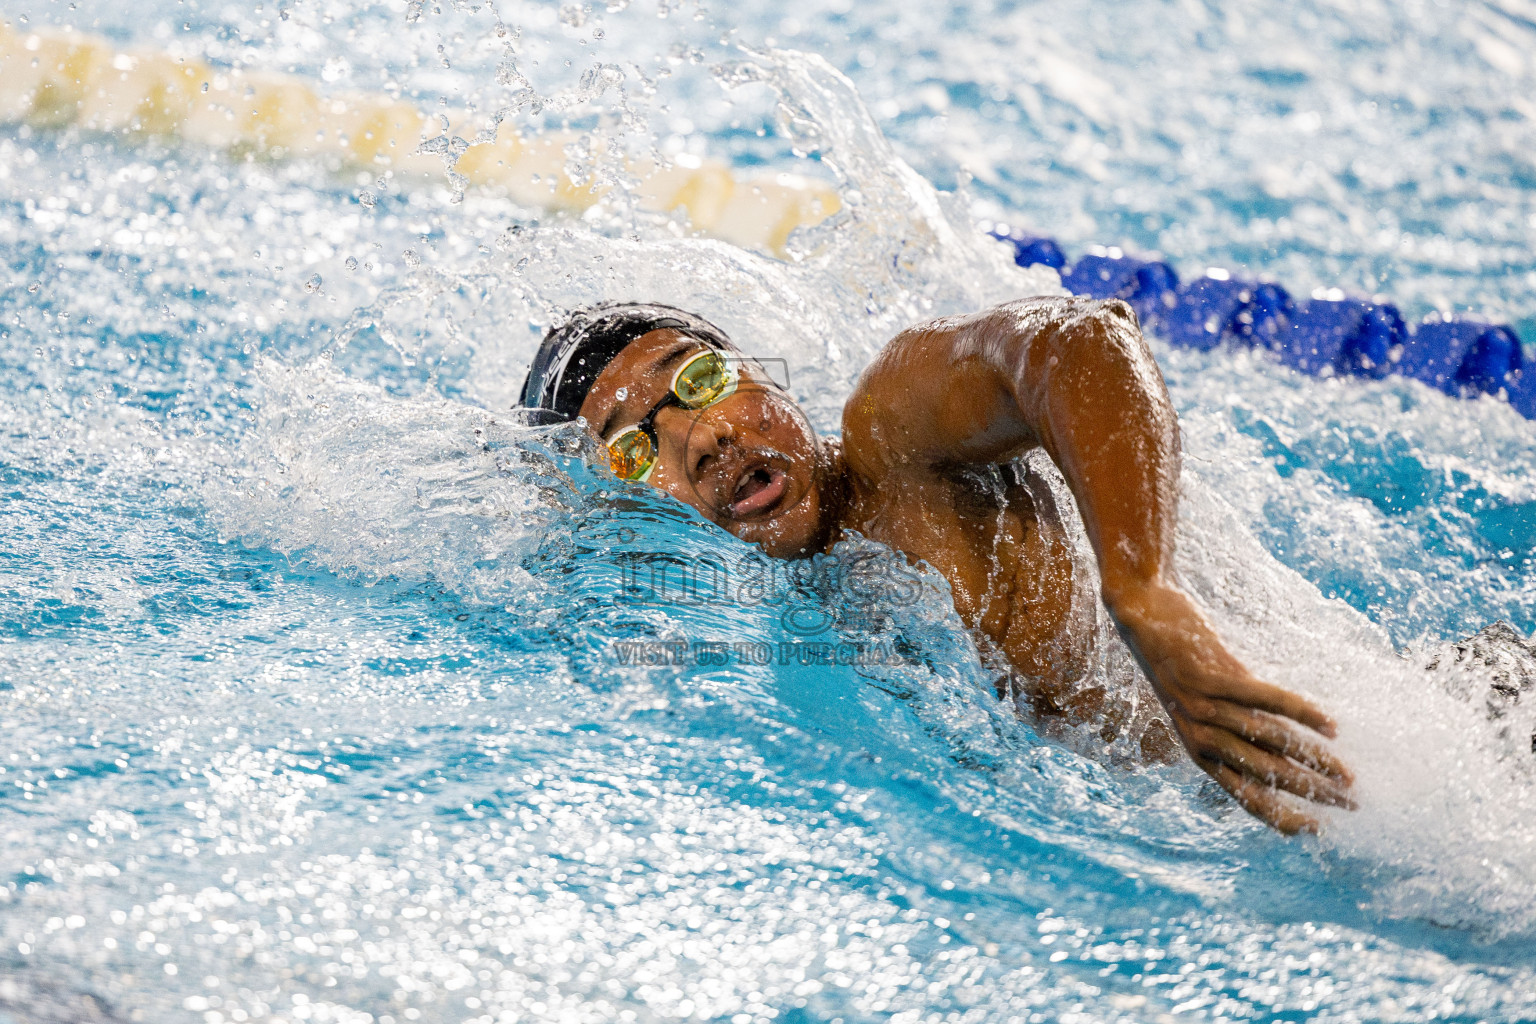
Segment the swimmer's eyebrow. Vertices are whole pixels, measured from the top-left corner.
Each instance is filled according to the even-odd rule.
[[[696,338],[684,337],[679,340],[651,365],[651,371],[665,371],[690,352],[707,345]],[[600,438],[607,439],[610,435],[610,431],[623,403],[619,401],[614,403],[598,432]]]

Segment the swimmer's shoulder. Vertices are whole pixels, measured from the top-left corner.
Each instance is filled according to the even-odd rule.
[[[986,437],[989,425],[1005,418],[998,413],[1015,402],[996,369],[995,342],[1005,334],[1026,331],[1031,333],[1073,320],[1098,303],[1069,296],[1035,296],[1008,302],[973,314],[943,317],[912,325],[888,341],[859,378],[844,406],[842,428],[845,462],[851,475],[873,486],[898,478],[931,479],[958,460],[956,445],[975,438],[989,455],[974,462],[1006,463],[1024,449],[1006,442],[997,444]]]

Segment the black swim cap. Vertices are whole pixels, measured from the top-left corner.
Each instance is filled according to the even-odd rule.
[[[656,329],[672,329],[722,348],[734,348],[723,331],[705,319],[672,306],[657,303],[607,302],[577,311],[546,333],[525,381],[519,406],[535,413],[531,418],[536,424],[574,421],[589,391],[604,368],[631,342]]]

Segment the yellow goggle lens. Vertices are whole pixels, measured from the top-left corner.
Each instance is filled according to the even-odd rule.
[[[608,442],[611,467],[617,477],[630,481],[642,480],[648,475],[655,462],[656,455],[652,442],[645,432],[635,426],[624,431]]]
[[[717,352],[704,352],[691,359],[680,368],[675,376],[672,390],[683,404],[690,409],[701,409],[725,398],[735,390],[735,375]]]

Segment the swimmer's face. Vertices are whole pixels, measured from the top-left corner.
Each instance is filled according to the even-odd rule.
[[[824,460],[820,444],[797,405],[754,363],[740,358],[729,360],[740,379],[734,393],[706,409],[692,410],[672,405],[660,410],[653,422],[658,444],[658,460],[647,482],[682,501],[742,540],[759,545],[770,555],[787,559],[812,554],[821,549],[824,532],[819,468]],[[703,342],[672,329],[658,329],[631,342],[602,370],[579,411],[599,440],[605,442],[624,429],[640,422],[668,393],[675,371],[690,357],[709,349]]]

